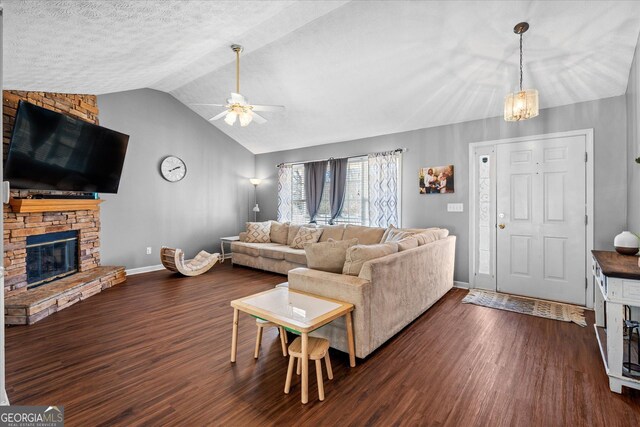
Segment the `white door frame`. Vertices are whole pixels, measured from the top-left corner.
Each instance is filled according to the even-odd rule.
[[[527,136],[487,141],[474,142],[469,144],[469,288],[475,288],[476,264],[476,255],[475,251],[476,241],[476,227],[477,203],[475,191],[476,187],[476,165],[474,152],[478,147],[491,146],[528,141],[542,140],[575,136],[583,136],[585,140],[586,162],[586,224],[585,278],[586,284],[586,308],[594,308],[594,293],[593,280],[589,280],[589,276],[591,261],[591,252],[594,246],[594,157],[593,153],[594,147],[593,128],[545,134]],[[494,252],[492,261],[494,272],[496,265],[496,257]],[[494,178],[491,185],[495,187],[496,183]]]

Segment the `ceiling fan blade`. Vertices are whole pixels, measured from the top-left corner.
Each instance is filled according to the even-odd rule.
[[[205,103],[191,103],[188,105],[199,106],[210,106],[221,107],[225,107],[226,105],[221,104]]]
[[[231,93],[231,99],[230,97],[228,101],[232,101],[229,103],[233,104],[237,104],[244,105],[248,104],[246,99],[243,95],[236,93]]]
[[[280,111],[285,109],[285,107],[280,105],[252,105],[253,112],[254,111]]]
[[[214,121],[219,119],[223,117],[227,114],[228,110],[226,110],[209,119],[209,121]]]
[[[253,121],[254,121],[259,124],[262,124],[267,122],[267,120],[263,117],[255,113],[252,113]]]

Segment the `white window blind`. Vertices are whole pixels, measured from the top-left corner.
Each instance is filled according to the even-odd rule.
[[[334,220],[335,224],[345,223],[361,225],[369,225],[368,162],[367,157],[348,158],[345,199],[341,215]],[[292,168],[291,199],[291,222],[296,223],[309,223],[309,218],[306,203],[306,198],[304,190],[304,164],[293,164]],[[325,184],[321,201],[321,205],[316,220],[318,224],[328,224],[331,217],[330,212],[329,194],[330,188],[330,171],[328,166],[325,178]]]

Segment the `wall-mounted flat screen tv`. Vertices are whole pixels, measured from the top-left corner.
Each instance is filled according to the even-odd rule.
[[[4,180],[9,181],[13,189],[54,190],[83,192],[117,193],[125,157],[129,136],[116,131],[99,126],[40,107],[21,100],[19,104],[4,170]]]

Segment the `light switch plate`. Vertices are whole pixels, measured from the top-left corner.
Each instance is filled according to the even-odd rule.
[[[447,206],[447,211],[450,212],[463,212],[463,203],[448,203]]]

